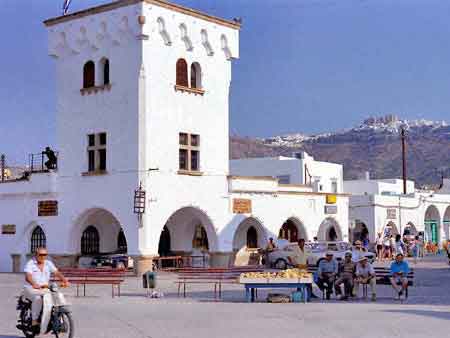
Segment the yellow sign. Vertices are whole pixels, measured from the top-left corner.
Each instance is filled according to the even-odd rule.
[[[326,203],[329,204],[336,204],[337,200],[337,196],[335,195],[326,195]]]
[[[252,201],[249,199],[233,199],[233,213],[239,213],[237,214],[247,213],[251,213],[252,211]]]
[[[10,224],[6,224],[2,225],[2,234],[7,235],[12,235],[16,234],[16,225]]]

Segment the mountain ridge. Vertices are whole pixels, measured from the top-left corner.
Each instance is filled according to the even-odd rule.
[[[407,173],[409,178],[415,180],[419,186],[431,187],[440,184],[441,175],[450,176],[450,126],[446,121],[414,120],[400,119],[395,115],[391,114],[386,116],[366,118],[360,125],[340,131],[310,135],[299,133],[256,139],[233,136],[230,140],[230,146],[231,158],[278,156],[291,156],[293,152],[305,150],[317,160],[339,163],[344,165],[344,179],[360,179],[367,170],[373,178],[401,178],[402,163],[400,133],[402,128],[406,130],[407,139]]]

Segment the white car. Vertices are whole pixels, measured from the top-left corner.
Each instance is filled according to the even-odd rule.
[[[324,258],[327,251],[330,251],[334,253],[334,258],[338,261],[343,259],[347,251],[351,251],[352,248],[350,244],[346,242],[305,242],[305,248],[309,254],[308,260],[307,261],[308,265],[316,265]],[[289,261],[288,257],[293,255],[293,248],[299,245],[296,243],[290,243],[286,241],[278,241],[278,248],[268,254],[269,265],[274,268],[279,269],[286,269],[289,265]],[[362,252],[361,254],[368,258],[369,262],[372,264],[376,257],[374,253],[368,252]]]

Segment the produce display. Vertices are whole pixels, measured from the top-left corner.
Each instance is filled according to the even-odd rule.
[[[240,282],[243,283],[304,283],[308,283],[312,282],[312,274],[307,271],[303,269],[294,268],[281,271],[273,272],[252,272],[242,273],[240,276]]]

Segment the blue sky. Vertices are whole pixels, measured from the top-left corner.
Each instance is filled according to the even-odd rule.
[[[351,127],[370,115],[395,113],[405,118],[422,118],[450,121],[450,1],[438,0],[173,0],[178,3],[226,18],[242,16],[244,23],[241,32],[241,59],[234,62],[231,102],[231,133],[248,136],[266,136],[295,132],[314,133]],[[47,55],[47,38],[43,20],[60,14],[63,0],[0,0],[0,35],[3,47],[0,57],[0,74],[3,84],[0,88],[0,152],[7,153],[14,161],[25,162],[28,153],[38,151],[47,144],[55,144],[55,117],[54,72],[52,61]],[[72,0],[72,11],[108,2],[104,0]]]

